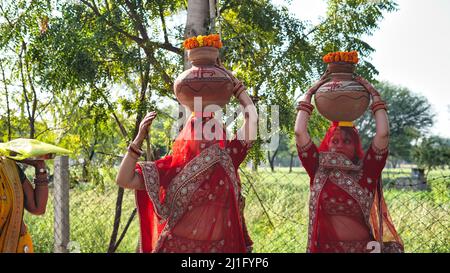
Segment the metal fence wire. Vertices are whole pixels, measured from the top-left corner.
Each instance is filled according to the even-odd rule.
[[[256,171],[246,168],[240,168],[243,194],[246,202],[245,215],[247,226],[251,237],[254,242],[254,252],[274,252],[281,253],[290,252],[301,253],[306,251],[309,190],[309,177],[302,168],[296,167],[291,171],[287,168],[276,168],[273,172],[269,169],[261,168]],[[383,186],[385,198],[393,221],[404,243],[406,252],[450,252],[450,210],[450,170],[432,172],[426,181],[412,177],[409,170],[385,169],[383,173]],[[55,187],[51,182],[49,201],[46,214],[38,217],[26,214],[25,219],[33,239],[35,252],[57,252],[58,243],[66,244],[67,252],[107,252],[112,231],[116,207],[117,187],[112,180],[103,184],[94,184],[82,182],[70,184],[68,210],[69,221],[63,222],[58,220],[55,213],[61,205],[55,197]],[[138,217],[130,217],[135,211],[134,191],[125,190],[123,198],[122,213],[119,235],[124,231],[127,221],[131,222],[115,252],[135,252],[139,236]],[[64,229],[69,231],[67,240],[58,237]],[[75,175],[72,171],[70,180],[74,180]]]

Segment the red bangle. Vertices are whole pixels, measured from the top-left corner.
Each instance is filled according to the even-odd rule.
[[[381,101],[379,101],[372,103],[371,107],[374,107],[380,105],[385,105],[386,103],[385,102],[380,100]]]
[[[43,180],[43,179],[47,180],[48,178],[47,173],[38,173],[40,174],[36,174],[35,177],[38,179]]]
[[[299,111],[303,111],[309,114],[310,115],[312,114],[312,110],[304,106],[300,106],[296,109]]]
[[[314,108],[314,106],[310,103],[304,101],[300,101],[298,104],[299,107],[305,107],[311,110],[315,109]]]
[[[383,101],[380,101],[372,103],[371,107],[370,107],[373,113],[374,115],[375,113],[375,112],[381,109],[385,109],[387,112],[387,106],[385,102]]]
[[[308,106],[314,108],[314,106],[310,103],[306,101],[300,101],[299,104]]]
[[[377,106],[371,108],[371,109],[374,115],[378,110],[385,109],[383,110],[387,111],[387,109],[386,105],[382,104],[378,105],[375,105]]]
[[[380,107],[386,107],[386,104],[384,103],[379,103],[381,104],[376,104],[371,106],[371,109],[374,109]]]
[[[388,110],[384,107],[380,107],[378,108],[377,108],[373,110],[373,114],[375,115],[375,113],[379,110],[385,109],[383,110],[387,111]]]
[[[311,104],[311,106],[303,104],[300,104],[299,107],[305,108],[311,111],[315,110],[314,109],[314,108]]]
[[[314,110],[314,106],[310,103],[304,101],[300,101],[298,104],[297,108],[295,108],[299,111],[304,111],[308,113],[310,115],[311,115],[313,110]]]
[[[243,88],[239,90],[235,93],[235,96],[238,100],[239,98],[245,91],[245,89]]]
[[[239,97],[240,93],[243,93],[241,92],[245,91],[245,87],[242,82],[239,81],[234,87],[233,89],[233,93],[236,97],[237,98]]]

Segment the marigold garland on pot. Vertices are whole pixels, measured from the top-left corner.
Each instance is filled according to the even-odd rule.
[[[200,35],[195,37],[193,37],[186,39],[183,43],[183,47],[187,50],[200,47],[214,47],[220,49],[223,45],[220,39],[220,38],[219,34],[209,34],[211,35],[204,36]]]
[[[355,64],[357,64],[359,60],[357,51],[352,51],[348,52],[332,52],[327,54],[323,57],[323,61],[326,63],[341,62],[345,62]]]

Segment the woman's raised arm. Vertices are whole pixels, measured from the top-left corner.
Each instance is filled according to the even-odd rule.
[[[141,190],[145,189],[145,187],[142,179],[135,171],[136,164],[139,158],[142,153],[141,149],[142,144],[149,132],[150,127],[157,114],[155,112],[151,112],[144,117],[140,124],[138,134],[135,139],[130,145],[126,154],[122,161],[117,175],[116,180],[117,185],[121,187],[130,189]]]

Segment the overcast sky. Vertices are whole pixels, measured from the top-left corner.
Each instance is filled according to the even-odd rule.
[[[432,129],[432,134],[437,134],[441,136],[450,138],[450,90],[445,83],[450,79],[450,0],[397,0],[399,10],[385,15],[374,35],[364,39],[376,50],[371,61],[380,72],[377,79],[387,81],[407,88],[416,93],[421,94],[427,97],[432,106],[432,111],[436,112],[435,125]],[[325,16],[326,6],[326,0],[293,0],[289,9],[303,20],[307,19],[314,23],[319,22],[320,16]],[[273,0],[277,3],[284,3],[284,0]]]

